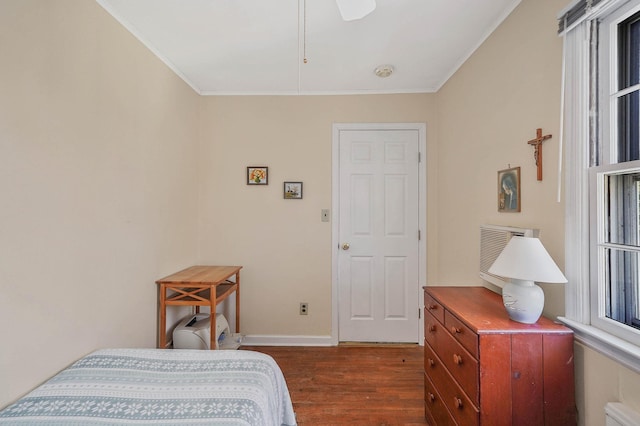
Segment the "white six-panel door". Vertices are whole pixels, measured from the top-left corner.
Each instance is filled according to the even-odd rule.
[[[418,342],[419,338],[419,241],[418,237],[419,223],[419,132],[415,130],[355,130],[339,131],[339,231],[337,284],[339,341],[380,342]]]

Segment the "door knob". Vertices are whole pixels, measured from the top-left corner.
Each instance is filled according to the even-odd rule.
[[[350,246],[349,243],[343,243],[342,248],[344,250],[349,250]]]

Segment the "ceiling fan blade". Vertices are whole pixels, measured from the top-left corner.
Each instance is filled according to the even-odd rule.
[[[373,11],[376,7],[376,0],[336,0],[337,5],[344,21],[350,21],[360,19],[364,17]]]

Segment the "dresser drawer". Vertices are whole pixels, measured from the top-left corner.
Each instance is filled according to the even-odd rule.
[[[425,335],[425,343],[429,344],[434,348],[438,348],[438,342],[441,338],[440,335],[446,332],[443,325],[439,322],[437,318],[433,316],[430,312],[425,310],[425,315],[424,319],[425,325],[424,331]]]
[[[445,311],[443,306],[432,297],[429,294],[425,293],[424,299],[425,305],[425,310],[435,317],[440,323],[444,324],[445,320]]]
[[[447,311],[445,311],[445,316],[444,323],[446,328],[450,331],[454,338],[462,344],[462,345],[474,358],[478,359],[478,335],[474,332],[454,315]]]
[[[479,365],[477,360],[465,350],[463,346],[445,329],[443,325],[439,325],[434,333],[436,336],[436,342],[432,347],[449,372],[475,404],[479,404]]]
[[[431,425],[436,426],[456,426],[456,422],[452,418],[447,409],[444,402],[427,375],[425,374],[424,382],[425,392],[425,416]]]
[[[449,379],[439,383],[433,383],[448,410],[450,414],[455,420],[458,425],[465,426],[477,426],[479,423],[479,410],[462,390],[454,380]]]
[[[440,359],[436,354],[432,347],[425,343],[424,349],[425,351],[424,370],[431,380],[431,381],[435,386],[438,390],[440,388],[440,384],[448,380],[452,380],[451,376],[447,372],[445,367]]]

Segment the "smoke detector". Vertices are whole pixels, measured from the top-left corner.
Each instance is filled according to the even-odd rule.
[[[392,74],[394,70],[393,66],[389,65],[379,65],[381,66],[376,67],[374,71],[375,75],[381,78],[385,78],[388,77]]]

